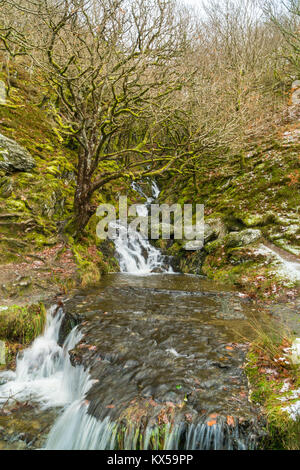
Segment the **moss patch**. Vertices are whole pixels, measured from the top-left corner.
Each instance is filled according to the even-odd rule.
[[[46,312],[43,304],[34,304],[27,306],[20,306],[16,305],[6,308],[2,307],[0,311],[0,339],[10,342],[19,343],[26,345],[30,344],[37,336],[41,334],[44,328],[46,319]]]
[[[256,343],[252,344],[251,348],[247,356],[247,361],[245,369],[249,380],[251,390],[250,397],[251,401],[261,406],[265,415],[267,424],[267,435],[262,444],[263,449],[284,449],[291,450],[300,449],[300,417],[292,417],[289,413],[287,407],[299,399],[295,398],[295,391],[299,389],[300,381],[300,367],[292,364],[285,352],[291,345],[291,340],[280,338],[278,334],[274,333],[273,335],[265,334],[260,336]]]

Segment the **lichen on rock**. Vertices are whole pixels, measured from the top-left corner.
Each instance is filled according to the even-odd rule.
[[[4,170],[8,173],[12,173],[18,171],[29,171],[33,169],[36,165],[35,160],[27,150],[16,142],[16,141],[1,134],[0,135],[0,170]]]

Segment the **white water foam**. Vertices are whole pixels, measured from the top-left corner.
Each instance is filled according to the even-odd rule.
[[[254,436],[250,434],[246,437],[241,435],[238,425],[232,428],[223,423],[219,423],[211,427],[205,422],[187,425],[182,422],[171,424],[166,424],[162,434],[157,426],[148,425],[144,430],[138,426],[127,424],[126,430],[122,425],[112,421],[107,417],[101,422],[88,413],[88,404],[84,401],[75,401],[56,422],[48,437],[46,449],[51,450],[116,450],[120,444],[119,439],[122,434],[121,450],[176,450],[180,449],[189,450],[206,450],[219,449],[230,450],[235,449],[242,450],[254,448],[255,444]]]
[[[166,265],[166,257],[146,239],[143,238],[139,232],[135,231],[130,232],[118,222],[114,225],[120,236],[114,240],[116,251],[119,259],[120,271],[124,273],[128,273],[138,275],[145,275],[156,272],[172,273],[174,272],[172,268]],[[149,211],[149,207],[152,201],[157,198],[160,192],[156,182],[152,181],[151,185],[152,191],[152,197],[147,197],[139,185],[133,181],[132,188],[141,195],[146,198],[146,203],[138,206],[138,216],[147,216]]]
[[[158,249],[151,245],[150,241],[143,238],[139,233],[135,231],[131,233],[128,231],[125,237],[126,228],[117,223],[116,225],[119,232],[120,233],[124,232],[123,236],[120,236],[114,240],[116,251],[118,255],[120,268],[120,272],[139,275],[143,275],[158,272],[168,272],[172,273],[173,271],[171,267],[167,267],[165,258]]]
[[[39,403],[42,408],[57,406],[62,406],[73,401],[82,396],[82,389],[85,388],[87,379],[83,367],[72,367],[69,357],[68,351],[72,349],[81,339],[81,334],[76,327],[69,334],[64,343],[63,348],[58,345],[59,332],[63,317],[63,313],[62,309],[57,309],[57,306],[53,306],[47,313],[46,327],[44,333],[35,339],[31,346],[17,356],[16,372],[7,371],[0,374],[0,380],[5,382],[0,387],[0,404],[15,399],[19,401],[25,401],[29,399]]]

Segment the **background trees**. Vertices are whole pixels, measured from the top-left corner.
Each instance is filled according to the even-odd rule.
[[[164,170],[166,160],[170,163],[175,156],[160,145],[158,137],[166,119],[170,119],[169,112],[169,95],[182,86],[186,78],[178,66],[187,44],[187,27],[180,14],[174,7],[174,2],[167,0],[137,0],[133,2],[122,0],[67,0],[50,2],[43,0],[39,2],[27,2],[14,5],[16,15],[26,12],[27,17],[31,17],[35,32],[34,38],[27,37],[25,31],[11,38],[16,45],[20,36],[25,37],[24,48],[49,90],[49,98],[56,102],[52,106],[53,114],[62,138],[72,138],[78,147],[77,182],[74,204],[76,232],[80,232],[96,209],[91,202],[94,192],[110,181],[124,175],[138,176]]]
[[[285,72],[289,75],[295,73],[299,73],[300,65],[300,5],[299,0],[288,0],[284,2],[277,2],[274,0],[268,0],[262,3],[262,7],[267,17],[275,27],[281,34],[282,42],[278,52],[288,65],[292,67],[289,68],[285,67]]]
[[[79,234],[95,211],[94,195],[109,182],[121,177],[136,178],[171,171],[193,179],[197,187],[197,170],[199,161],[217,153],[227,159],[240,152],[243,167],[243,153],[252,142],[270,129],[285,99],[284,92],[291,82],[285,71],[287,59],[278,52],[282,43],[282,33],[286,37],[295,62],[298,58],[298,50],[291,35],[281,26],[287,20],[273,14],[273,10],[263,1],[263,7],[270,15],[263,17],[254,0],[242,0],[238,2],[227,0],[210,2],[205,8],[205,15],[198,17],[193,11],[178,5],[175,0],[4,0],[0,4],[0,35],[3,53],[12,60],[22,60],[31,71],[31,76],[44,90],[43,104],[50,111],[60,138],[77,148],[78,156],[72,232]],[[295,13],[290,10],[289,21],[294,21]]]

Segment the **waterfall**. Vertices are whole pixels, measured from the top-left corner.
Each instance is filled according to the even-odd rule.
[[[82,336],[77,327],[72,330],[66,339],[62,348],[58,344],[59,332],[64,314],[62,309],[54,305],[47,313],[47,318],[44,333],[35,339],[31,346],[18,354],[15,372],[7,371],[0,374],[0,404],[15,399],[19,401],[25,401],[29,399],[38,403],[44,408],[56,406],[63,406],[67,403],[73,402],[77,398],[81,397],[87,383],[87,379],[83,367],[73,367],[70,362],[68,351],[72,349],[80,340]]]
[[[131,232],[119,222],[114,225],[119,235],[117,239],[114,240],[116,252],[119,259],[120,269],[121,272],[139,275],[143,275],[158,272],[168,272],[172,273],[173,269],[167,264],[167,257],[162,255],[160,251],[151,244],[148,239],[144,239],[138,231]],[[148,216],[150,204],[159,196],[160,191],[155,181],[151,181],[151,186],[152,196],[150,197],[146,196],[140,186],[134,182],[131,184],[133,189],[146,199],[146,203],[138,206],[138,216]]]
[[[51,429],[45,445],[45,449],[57,449],[116,450],[120,449],[131,450],[157,450],[246,449],[255,448],[255,437],[249,430],[241,429],[237,423],[230,426],[226,424],[226,419],[222,418],[213,426],[208,425],[206,416],[197,416],[197,423],[187,423],[183,415],[179,412],[174,423],[167,423],[162,426],[154,423],[150,418],[148,422],[127,423],[124,427],[124,422],[114,421],[107,417],[102,421],[97,419],[89,413],[89,402],[86,397],[93,384],[89,372],[81,365],[73,367],[69,357],[69,351],[81,340],[82,336],[77,327],[72,330],[61,348],[58,344],[59,332],[63,317],[63,310],[54,306],[47,313],[47,321],[44,333],[35,340],[32,345],[18,356],[16,371],[12,372],[0,373],[0,380],[5,381],[0,387],[1,402],[12,400],[16,397],[20,401],[29,399],[44,408],[63,406],[63,411]]]
[[[224,420],[211,427],[204,421],[194,424],[179,422],[172,425],[169,423],[162,427],[150,425],[144,427],[138,424],[133,425],[128,423],[126,427],[122,424],[112,421],[107,416],[103,421],[99,421],[88,413],[88,403],[83,400],[78,400],[68,407],[61,417],[57,420],[48,437],[46,449],[65,450],[247,450],[254,449],[256,445],[256,438],[250,431],[243,432],[238,425],[228,426]]]
[[[15,373],[10,371],[0,373],[0,404],[14,400],[25,401],[29,399],[43,408],[56,407],[63,407],[62,413],[52,426],[44,448],[54,450],[147,450],[211,450],[215,449],[230,450],[252,449],[256,446],[255,435],[249,428],[241,427],[238,422],[228,424],[225,417],[219,416],[214,425],[209,424],[208,416],[194,414],[193,422],[187,421],[187,410],[179,411],[174,417],[174,421],[161,423],[150,413],[133,423],[113,420],[108,416],[101,421],[89,413],[88,393],[94,382],[90,377],[89,370],[80,365],[73,367],[70,361],[69,352],[83,338],[77,326],[72,330],[61,347],[58,343],[59,334],[64,314],[62,309],[54,305],[47,313],[47,319],[44,333],[34,340],[31,346],[18,355]],[[121,271],[132,274],[142,275],[157,272],[173,272],[167,265],[165,257],[145,239],[136,232],[115,240],[115,247],[120,260]],[[160,195],[156,183],[152,182],[152,197],[146,197],[140,187],[135,182],[132,187],[146,198],[146,203],[140,206],[139,215],[147,215],[151,202]],[[169,351],[178,357],[181,356],[172,347]],[[127,230],[118,223],[118,231]]]

